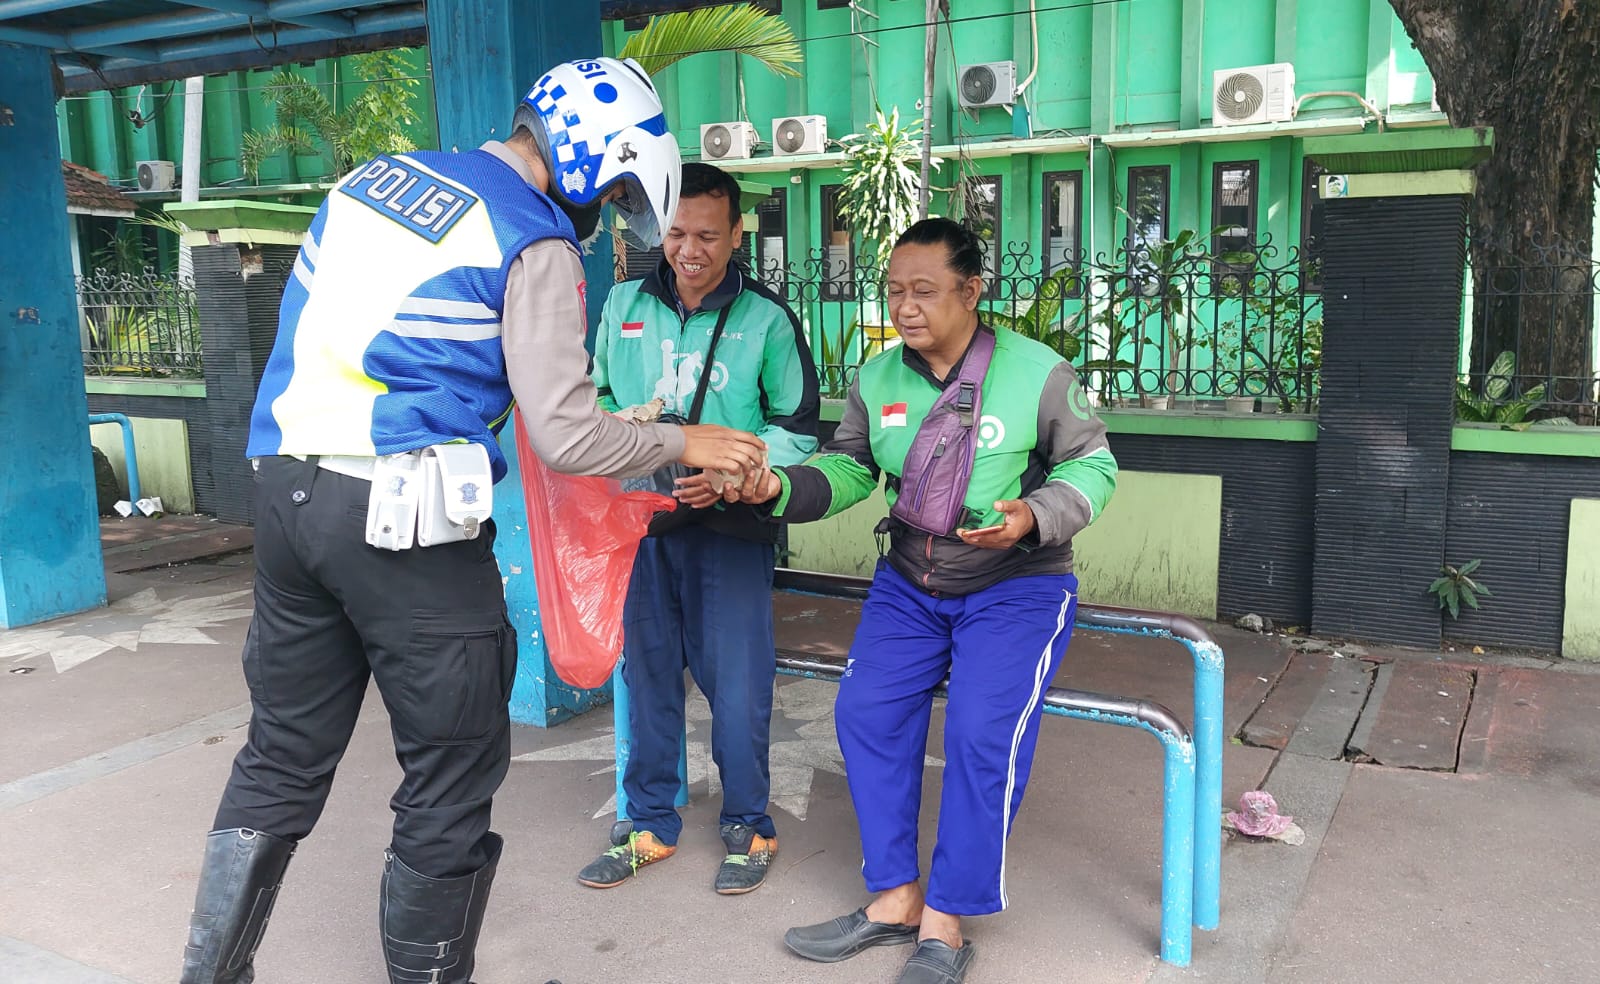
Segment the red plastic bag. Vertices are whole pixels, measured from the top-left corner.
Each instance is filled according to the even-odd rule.
[[[611,674],[622,649],[624,602],[638,546],[655,512],[676,508],[675,499],[648,491],[622,492],[619,482],[607,478],[565,475],[551,470],[532,449],[519,411],[515,418],[515,433],[528,519],[530,548],[537,587],[541,624],[551,662],[558,676],[569,685],[589,689],[601,686]]]

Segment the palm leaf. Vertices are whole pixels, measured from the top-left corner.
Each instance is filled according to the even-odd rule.
[[[652,17],[643,30],[629,38],[619,53],[619,57],[636,59],[649,74],[654,74],[684,58],[701,52],[728,51],[752,57],[780,76],[799,77],[796,67],[803,59],[801,48],[787,22],[748,4],[700,8]]]
[[[263,98],[276,106],[278,125],[291,125],[297,120],[304,120],[320,132],[336,115],[328,99],[316,85],[288,69],[282,69],[269,80],[268,86],[263,92]]]

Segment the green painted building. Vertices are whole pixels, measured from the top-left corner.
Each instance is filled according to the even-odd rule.
[[[184,83],[180,80],[70,95],[56,103],[61,157],[104,175],[147,212],[159,212],[162,203],[180,199],[185,115]],[[264,95],[278,68],[228,72],[204,78],[200,188],[201,199],[249,198],[287,204],[319,204],[335,174],[331,157],[324,153],[305,155],[281,152],[267,158],[253,180],[241,170],[240,153],[246,132],[268,130],[276,121],[276,109]],[[359,56],[344,56],[289,67],[292,71],[318,86],[336,112],[346,112],[370,84],[357,69]],[[410,100],[415,122],[405,130],[418,147],[437,145],[432,78],[427,48],[404,50],[400,78],[415,80]],[[99,219],[81,222],[81,264],[85,272],[95,267],[93,258],[119,230],[115,220]],[[149,229],[141,233],[160,256],[160,265],[171,270],[176,264],[176,238]],[[158,162],[155,184],[148,190],[140,189],[139,163]]]
[[[996,202],[991,224],[1008,249],[1028,248],[1055,264],[1078,251],[1111,255],[1127,234],[1125,213],[1136,216],[1143,237],[1225,226],[1242,240],[1269,237],[1281,257],[1316,231],[1315,167],[1307,163],[1306,142],[1320,137],[1447,129],[1446,117],[1432,107],[1433,81],[1386,0],[1122,0],[1063,4],[1042,0],[954,0],[948,26],[939,29],[932,117],[933,143],[947,163],[935,184],[950,185],[962,150],[987,182],[980,195]],[[762,218],[755,251],[762,262],[791,261],[818,248],[843,246],[847,232],[832,209],[841,176],[839,138],[863,130],[877,108],[898,107],[903,118],[922,115],[925,5],[915,0],[783,0],[762,4],[788,21],[806,54],[801,79],[781,79],[748,58],[727,54],[698,55],[660,73],[658,81],[687,159],[713,159],[701,150],[702,125],[748,122],[758,143],[747,158],[737,126],[732,129],[734,153],[714,162],[774,191]],[[1213,110],[1218,72],[1274,65],[1292,66],[1292,86],[1281,71],[1244,73],[1264,83],[1258,122],[1230,123]],[[797,154],[775,147],[774,119],[825,116],[826,142]],[[639,21],[610,23],[612,45],[620,46]],[[962,84],[970,96],[992,91],[991,106],[962,108]],[[1233,82],[1228,97],[1250,82]]]

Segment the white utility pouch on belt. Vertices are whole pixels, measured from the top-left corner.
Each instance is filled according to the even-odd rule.
[[[421,452],[421,477],[417,519],[416,543],[421,547],[477,538],[482,522],[490,518],[492,512],[493,478],[488,452],[481,444],[469,443],[430,446]]]
[[[421,473],[419,457],[414,452],[376,457],[374,465],[368,508],[366,540],[369,545],[382,549],[399,551],[412,548],[416,529]]]

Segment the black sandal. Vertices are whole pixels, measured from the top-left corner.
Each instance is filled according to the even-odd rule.
[[[912,955],[908,958],[898,979],[898,984],[962,984],[967,969],[975,956],[975,946],[967,940],[959,950],[952,948],[941,940],[928,939],[919,941]]]
[[[899,945],[915,942],[919,931],[917,926],[874,922],[867,917],[863,907],[848,915],[824,923],[789,929],[784,938],[785,945],[794,953],[809,960],[828,963],[842,961],[874,946]]]

